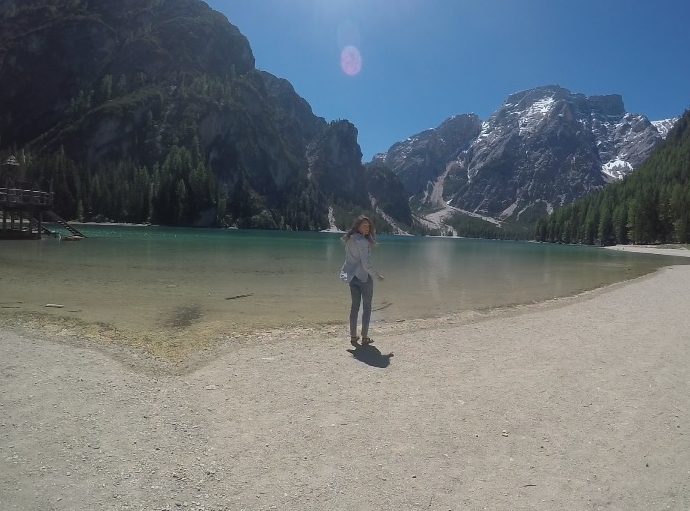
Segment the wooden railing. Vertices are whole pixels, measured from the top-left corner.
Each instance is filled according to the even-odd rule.
[[[53,204],[53,193],[36,190],[27,190],[15,188],[0,188],[0,206],[14,207],[25,206],[51,207]]]

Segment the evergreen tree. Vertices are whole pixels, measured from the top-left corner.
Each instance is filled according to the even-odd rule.
[[[599,242],[602,246],[614,244],[615,238],[613,222],[612,201],[610,197],[607,197],[602,203],[600,208],[599,221],[597,232]]]

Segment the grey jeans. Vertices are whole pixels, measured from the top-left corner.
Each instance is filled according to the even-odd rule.
[[[357,324],[358,314],[361,301],[363,303],[362,326],[361,333],[363,338],[368,335],[368,331],[371,313],[374,283],[373,279],[370,275],[366,282],[362,282],[355,276],[349,284],[352,298],[350,316],[350,333],[351,337],[357,337]]]

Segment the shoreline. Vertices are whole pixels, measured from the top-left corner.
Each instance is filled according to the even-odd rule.
[[[690,244],[678,244],[668,243],[666,244],[636,245],[635,244],[617,245],[598,247],[610,250],[662,255],[675,255],[670,253],[677,250],[690,252]],[[150,223],[104,222],[81,222],[77,220],[68,220],[68,223],[76,225],[89,226],[154,227],[189,229],[245,230],[246,231],[265,231],[265,229],[245,228],[241,229],[235,226],[210,226],[206,227],[188,226],[174,226]],[[493,238],[471,237],[454,235],[450,236],[444,235],[423,235],[406,233],[389,232],[384,234],[392,236],[405,236],[439,238],[483,240],[492,241],[512,241]],[[328,228],[318,230],[296,231],[303,232],[343,234],[347,231],[332,226]],[[530,243],[549,243],[527,239],[514,241]],[[574,246],[587,246],[580,244],[571,244]],[[683,257],[690,257],[690,255],[683,255]],[[56,223],[47,221],[47,224]],[[593,249],[598,246],[592,245]],[[279,228],[277,231],[282,232]]]
[[[78,318],[56,317],[47,312],[6,314],[0,325],[0,334],[5,329],[31,336],[39,336],[53,342],[63,342],[67,344],[101,350],[124,362],[151,374],[182,375],[201,368],[228,347],[233,350],[243,349],[249,346],[272,345],[287,339],[297,340],[304,337],[329,337],[346,338],[346,321],[304,324],[294,323],[277,326],[242,329],[234,333],[209,337],[205,334],[202,341],[187,339],[193,332],[183,338],[171,334],[167,340],[161,340],[145,331],[121,331],[113,325],[85,322]],[[465,325],[501,318],[508,318],[545,310],[558,309],[653,276],[672,266],[666,265],[648,273],[567,295],[526,302],[507,303],[480,308],[467,309],[454,312],[400,319],[378,319],[372,317],[371,330],[378,335],[399,335],[436,328],[440,323],[455,326]],[[639,251],[644,254],[681,255],[680,249],[658,249],[654,253],[647,250],[651,247],[624,245],[626,251]],[[204,329],[202,324],[196,335],[201,337]],[[690,257],[690,250],[682,249],[682,254]],[[617,247],[603,247],[613,249]]]
[[[666,256],[681,257],[690,257],[690,249],[686,246],[680,245],[671,247],[667,245],[666,246],[646,245],[616,245],[612,246],[602,247],[611,250],[644,254],[662,255]]]
[[[183,508],[185,502],[193,509],[508,509],[525,510],[584,509],[612,506],[621,509],[687,509],[690,504],[690,436],[686,425],[690,423],[690,344],[689,289],[690,266],[680,265],[572,297],[515,308],[511,313],[458,324],[436,321],[419,330],[378,332],[373,348],[353,358],[344,339],[321,333],[278,339],[274,342],[221,347],[210,362],[182,375],[149,374],[93,346],[53,342],[40,336],[0,330],[0,393],[4,420],[0,432],[0,501],[5,509],[77,509]]]
[[[604,249],[647,254],[666,255],[672,255],[684,257],[690,257],[690,244],[672,244],[650,245],[639,245],[629,244],[627,245],[618,245],[599,247]],[[67,220],[71,224],[84,226],[147,227],[164,227],[194,229],[242,230],[251,231],[262,231],[265,229],[241,229],[235,226],[220,227],[170,226],[166,225],[147,223],[105,222],[82,222],[75,220]],[[416,234],[391,232],[386,234],[392,236],[408,236],[457,239],[466,239],[496,241],[506,241],[493,238],[478,238],[454,235],[450,236],[442,235],[420,235]],[[332,234],[343,234],[347,232],[336,227],[330,227],[326,229],[307,231],[301,232],[308,232]],[[534,240],[515,240],[530,243],[545,243]],[[44,223],[50,224],[55,222],[48,221]],[[572,246],[581,246],[579,243]],[[675,251],[681,251],[678,253],[672,253]]]

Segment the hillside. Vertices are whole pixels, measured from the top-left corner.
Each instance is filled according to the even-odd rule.
[[[666,140],[658,149],[635,173],[597,193],[557,210],[549,217],[538,221],[535,238],[540,241],[610,245],[615,244],[690,243],[690,111],[687,111],[670,131]]]

